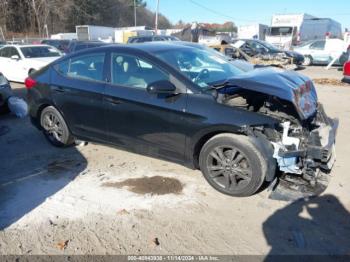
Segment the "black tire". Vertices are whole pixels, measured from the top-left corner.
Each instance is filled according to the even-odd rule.
[[[75,142],[64,119],[57,109],[51,106],[47,106],[41,113],[40,118],[40,123],[45,136],[51,144],[57,147],[66,147],[71,145]]]
[[[311,66],[313,64],[313,60],[312,56],[308,55],[309,56],[305,56],[303,64],[305,66]]]
[[[4,103],[4,104],[0,106],[0,114],[6,114],[10,112],[9,108],[8,107],[7,103]]]
[[[231,196],[242,197],[254,195],[262,185],[265,179],[267,171],[267,164],[262,154],[247,136],[225,133],[213,137],[203,146],[199,158],[199,164],[204,177],[213,188],[220,192]]]
[[[33,69],[30,69],[28,73],[28,77],[29,76],[37,70]]]

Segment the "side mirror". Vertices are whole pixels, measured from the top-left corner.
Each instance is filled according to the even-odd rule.
[[[10,57],[12,58],[10,59],[15,60],[20,60],[20,57],[18,55],[14,55]]]
[[[151,94],[174,94],[176,90],[176,86],[169,81],[167,80],[161,80],[152,83],[147,86],[147,91]]]

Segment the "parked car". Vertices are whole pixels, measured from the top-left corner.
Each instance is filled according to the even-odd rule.
[[[70,44],[70,40],[64,40],[48,39],[44,39],[46,40],[42,40],[41,43],[42,44],[53,46],[59,50],[63,53],[66,53],[69,45]]]
[[[26,83],[30,115],[33,123],[39,128],[53,145],[61,147],[72,145],[75,140],[91,141],[113,145],[126,150],[179,163],[195,169],[200,169],[210,185],[220,192],[233,196],[248,196],[254,194],[265,181],[274,181],[278,169],[292,177],[291,181],[302,180],[302,185],[317,183],[321,173],[330,173],[335,160],[334,145],[338,121],[327,116],[317,98],[316,89],[309,78],[292,71],[270,68],[255,69],[245,72],[234,65],[222,55],[203,49],[174,43],[148,43],[136,45],[115,45],[86,50],[62,58],[28,77]]]
[[[9,83],[2,73],[0,71],[0,113],[2,113],[8,111],[7,101],[10,96],[12,95],[12,92],[11,87]]]
[[[287,58],[292,58],[295,65],[302,65],[304,62],[304,57],[301,53],[293,51],[288,51],[279,49],[273,45],[267,42],[261,40],[249,39],[239,39],[234,41],[235,44],[238,41],[243,41],[245,42],[240,49],[245,53],[250,56],[252,57],[258,55],[284,56]]]
[[[8,45],[0,48],[0,68],[4,76],[10,81],[20,82],[24,82],[27,76],[37,70],[45,66],[51,62],[59,58],[63,54],[58,50],[52,46],[40,45]]]
[[[2,41],[0,41],[0,48],[6,45],[6,42]]]
[[[68,54],[72,53],[86,49],[98,47],[105,45],[108,45],[108,43],[105,43],[101,41],[83,41],[71,40],[67,49],[67,50],[64,52]]]
[[[141,36],[131,37],[128,39],[128,43],[143,43],[147,42],[162,41],[180,41],[180,39],[176,37],[172,36],[159,35],[155,35],[153,36]]]
[[[336,53],[335,49],[339,48],[343,43],[338,39],[330,39],[328,40],[314,40],[306,42],[300,45],[293,48],[293,50],[300,53],[304,55],[305,58],[304,63],[305,66],[309,66],[315,64],[322,65],[326,65],[330,63],[333,59],[333,54]],[[339,59],[335,64],[340,64]]]
[[[344,76],[343,81],[349,83],[350,83],[350,60],[346,62],[345,61],[343,68],[343,74]]]

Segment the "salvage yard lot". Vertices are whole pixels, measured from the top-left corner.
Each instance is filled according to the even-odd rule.
[[[0,117],[0,254],[219,254],[350,254],[350,178],[347,165],[350,161],[349,133],[350,125],[350,86],[316,85],[319,97],[329,115],[341,119],[337,139],[337,160],[329,187],[322,196],[305,202],[301,201],[293,203],[269,200],[267,190],[248,198],[234,198],[223,195],[213,190],[198,171],[189,170],[181,166],[95,144],[65,149],[53,148],[31,124],[28,118],[21,120],[9,115]],[[311,67],[300,72],[315,78],[341,78],[341,73],[335,69],[327,71],[322,67]],[[15,92],[22,96],[26,95],[22,85],[11,84]]]

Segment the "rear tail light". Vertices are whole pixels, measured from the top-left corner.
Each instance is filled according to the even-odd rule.
[[[32,88],[36,85],[37,82],[33,79],[30,77],[29,77],[25,79],[25,86],[27,90],[28,88],[28,90]]]
[[[344,76],[350,76],[350,61],[349,61],[345,63],[344,66]]]

